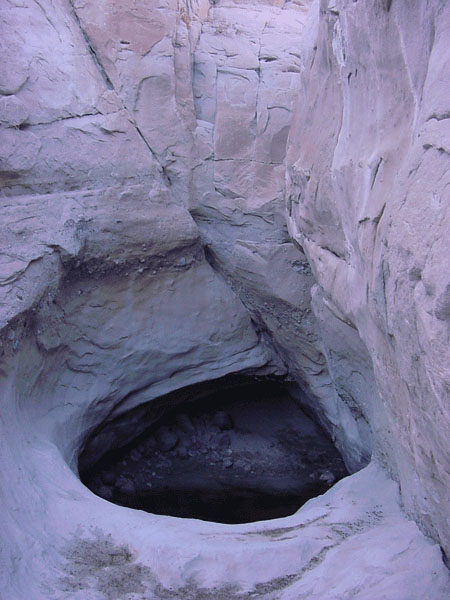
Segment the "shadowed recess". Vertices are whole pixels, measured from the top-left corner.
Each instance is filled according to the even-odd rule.
[[[82,480],[94,493],[114,503],[152,513],[226,523],[242,523],[282,517],[292,514],[309,499],[323,493],[335,482],[347,474],[342,458],[320,426],[304,413],[282,383],[272,380],[256,380],[227,377],[217,381],[195,386],[184,394],[184,402],[179,400],[183,395],[178,392],[178,403],[170,406],[158,411],[157,401],[139,409],[141,414],[152,409],[156,420],[138,436],[121,448],[110,448],[99,462],[92,464],[88,444],[80,459],[80,475]],[[130,427],[134,427],[135,418],[130,418]]]

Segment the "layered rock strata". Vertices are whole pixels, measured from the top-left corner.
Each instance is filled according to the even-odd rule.
[[[440,600],[448,595],[448,577],[437,546],[399,509],[402,501],[421,528],[448,551],[448,388],[446,245],[448,112],[446,88],[448,6],[437,0],[406,9],[399,1],[303,3],[111,2],[38,2],[6,3],[1,9],[0,134],[1,221],[1,395],[2,593],[8,600],[148,598],[332,598]],[[352,471],[367,464],[374,448],[375,462],[284,521],[235,527],[155,516],[118,507],[92,494],[77,478],[77,459],[91,431],[108,422],[92,453],[124,443],[148,425],[138,408],[169,391],[236,372],[283,375],[332,435]],[[402,496],[379,465],[387,466],[401,485]],[[140,414],[121,428],[119,417]]]

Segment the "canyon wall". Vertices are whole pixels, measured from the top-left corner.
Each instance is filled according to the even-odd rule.
[[[342,453],[350,470],[356,470],[367,463],[371,454],[371,433],[365,416],[358,406],[364,395],[374,392],[370,366],[360,365],[358,375],[365,383],[352,395],[337,388],[330,375],[318,325],[311,309],[311,287],[315,281],[303,250],[290,239],[286,226],[284,194],[285,148],[307,54],[308,40],[314,37],[318,19],[318,7],[305,3],[277,3],[273,6],[222,2],[210,10],[210,20],[205,24],[193,58],[193,85],[197,123],[196,136],[201,162],[194,167],[193,190],[189,207],[206,244],[209,260],[216,270],[221,272],[245,305],[258,329],[263,332],[286,365],[291,379],[300,385],[302,404],[308,405],[329,431]]]
[[[381,549],[381,563],[376,565],[376,586],[390,581],[392,600],[403,585],[409,598],[440,600],[449,582],[437,550],[401,512],[394,486],[382,472],[385,467],[400,484],[402,503],[424,532],[449,553],[448,364],[449,281],[447,232],[449,196],[448,5],[437,0],[407,5],[399,0],[299,2],[165,1],[22,1],[1,6],[0,130],[1,234],[0,292],[2,499],[2,562],[6,592],[15,600],[53,597],[36,585],[60,569],[66,541],[98,525],[119,543],[130,545],[166,585],[188,585],[194,575],[207,585],[228,579],[249,585],[302,572],[306,580],[282,598],[312,597],[326,571],[337,576],[346,559],[361,579],[347,578],[337,596],[322,587],[321,598],[372,592],[367,546]],[[110,423],[91,444],[92,457],[129,440],[155,419],[147,402],[184,386],[236,373],[284,376],[296,397],[330,433],[351,472],[375,462],[330,494],[300,515],[300,532],[293,543],[280,540],[282,559],[273,559],[270,541],[248,546],[238,536],[224,543],[225,530],[169,521],[115,507],[92,495],[77,479],[77,457],[90,433],[106,421]],[[54,578],[54,598],[86,598],[82,589],[63,590]],[[333,544],[324,546],[322,524],[315,530],[315,519],[325,519]],[[349,531],[336,530],[335,521],[346,521]],[[202,549],[207,536],[215,558]],[[415,568],[423,577],[415,590]],[[396,564],[404,578],[397,587]],[[400,534],[391,540],[393,523]]]
[[[319,33],[303,75],[300,97],[288,144],[287,171],[288,230],[305,251],[317,282],[312,293],[313,309],[320,326],[331,372],[348,386],[360,361],[372,362],[378,393],[367,397],[360,407],[371,424],[376,454],[399,480],[406,509],[449,551],[450,533],[448,515],[450,462],[448,452],[450,371],[449,366],[449,244],[447,232],[449,223],[449,71],[448,32],[450,24],[450,8],[447,2],[422,2],[407,6],[403,2],[377,2],[370,6],[361,2],[322,2]]]
[[[197,260],[213,264],[210,274],[221,290],[225,279],[243,305],[251,318],[248,322],[273,373],[288,372],[292,381],[300,384],[302,398],[319,416],[323,425],[331,432],[352,471],[368,463],[371,451],[370,431],[365,415],[337,388],[330,377],[310,304],[310,289],[314,281],[306,257],[290,240],[285,223],[283,192],[285,147],[305,57],[304,31],[314,31],[318,13],[302,3],[245,5],[225,2],[213,7],[200,3],[129,6],[125,3],[90,4],[73,2],[56,9],[45,3],[5,7],[2,17],[6,43],[3,91],[2,150],[3,213],[5,226],[2,285],[5,345],[18,347],[22,331],[16,321],[31,311],[27,332],[46,331],[50,312],[40,320],[40,304],[55,301],[61,285],[66,290],[65,303],[71,302],[66,282],[92,276],[100,287],[107,277],[115,279],[120,288],[142,278],[156,280],[169,263],[183,273]],[[78,308],[84,306],[89,297],[73,287]],[[181,378],[167,386],[171,389],[194,382],[194,377]],[[147,369],[159,371],[159,362],[148,356]],[[17,41],[26,29],[30,34],[21,41],[25,51],[17,52]],[[231,339],[243,323],[229,321]],[[228,351],[217,333],[217,347],[225,358]],[[124,385],[113,404],[132,392]],[[212,377],[202,361],[200,380]],[[197,329],[195,321],[186,314],[185,326]],[[256,369],[266,363],[256,360]],[[185,370],[193,368],[189,359]]]

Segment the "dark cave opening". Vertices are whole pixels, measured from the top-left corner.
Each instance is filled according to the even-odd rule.
[[[308,500],[323,493],[337,481],[348,474],[341,456],[322,428],[302,411],[283,383],[272,379],[259,380],[229,376],[216,381],[192,386],[182,402],[161,402],[157,420],[121,448],[112,448],[96,463],[91,460],[89,443],[79,458],[80,479],[97,495],[116,504],[157,514],[225,523],[246,523],[291,515]]]

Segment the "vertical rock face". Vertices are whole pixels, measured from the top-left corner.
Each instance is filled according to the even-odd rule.
[[[372,426],[376,452],[399,479],[406,508],[448,551],[450,535],[448,516],[450,462],[448,450],[450,374],[448,341],[449,247],[447,231],[449,223],[449,71],[448,32],[450,16],[449,3],[436,1],[408,6],[396,1],[367,3],[338,1],[321,3],[319,32],[302,79],[301,93],[288,145],[287,191],[289,232],[304,249],[318,284],[313,289],[313,308],[328,350],[328,363],[335,379],[345,379],[344,387],[358,384],[349,373],[361,363],[372,363],[379,394],[370,394],[360,406]]]
[[[311,311],[310,290],[314,280],[304,253],[293,244],[286,230],[284,208],[284,165],[286,141],[299,91],[308,37],[314,30],[318,10],[302,3],[247,5],[222,2],[210,10],[195,51],[193,87],[197,122],[196,134],[198,159],[194,167],[193,186],[190,209],[207,244],[209,259],[216,269],[221,271],[249,310],[253,320],[270,340],[288,367],[292,378],[309,391],[303,398],[319,416],[341,450],[350,469],[355,470],[368,462],[371,451],[370,431],[364,414],[347,392],[343,392],[330,377],[317,323]],[[362,366],[355,376],[364,380],[363,393],[371,392],[370,367],[364,371]]]
[[[5,299],[1,307],[4,324],[34,308],[47,293],[57,294],[59,282],[76,265],[100,276],[112,269],[118,275],[136,277],[149,272],[154,256],[170,252],[174,257],[185,244],[183,228],[194,228],[188,207],[208,248],[208,258],[227,279],[249,312],[268,353],[281,356],[293,379],[308,387],[308,400],[332,434],[352,471],[367,463],[371,446],[366,416],[346,399],[330,378],[310,305],[311,272],[304,255],[290,242],[285,223],[283,200],[285,146],[304,62],[302,35],[307,28],[308,4],[222,4],[210,8],[203,3],[175,5],[113,3],[101,4],[72,2],[54,11],[50,4],[4,7],[3,28],[11,67],[4,69],[5,77],[22,77],[19,84],[4,83],[2,133],[3,212],[6,224],[2,265]],[[153,226],[159,219],[172,249],[152,247]],[[25,22],[31,34],[19,61],[14,38]],[[169,224],[175,213],[180,224],[178,231]]]
[[[202,22],[208,14],[209,2],[205,0],[190,2],[165,1],[113,2],[89,3],[74,0],[72,4],[74,15],[84,35],[109,86],[116,91],[140,134],[161,166],[166,180],[172,187],[172,195],[180,202],[187,202],[190,185],[190,173],[191,159],[194,153],[193,132],[195,126],[191,80],[192,53],[199,36]]]
[[[251,588],[262,598],[373,599],[373,590],[390,600],[443,600],[449,582],[438,550],[402,514],[394,485],[375,463],[311,504],[286,529],[244,528],[240,533],[200,523],[180,523],[114,507],[90,493],[75,476],[78,454],[90,432],[105,420],[114,424],[130,409],[138,422],[103,430],[91,452],[99,454],[143,430],[140,406],[176,389],[232,373],[285,375],[296,394],[331,434],[351,471],[361,469],[373,455],[400,481],[403,503],[425,532],[449,552],[448,507],[449,497],[448,427],[450,284],[447,230],[449,197],[448,2],[433,0],[406,7],[400,1],[244,2],[193,0],[22,1],[0,7],[0,215],[0,359],[2,539],[6,594],[13,599],[151,597],[241,598]],[[333,588],[344,564],[358,575]],[[385,581],[394,583],[385,596]]]
[[[2,300],[0,306],[5,389],[26,380],[18,395],[23,398],[40,396],[42,413],[66,397],[62,430],[75,428],[65,441],[56,433],[72,466],[84,434],[112,412],[122,412],[177,387],[245,369],[282,374],[286,368],[255,328],[241,301],[206,261],[199,231],[185,205],[189,181],[186,160],[192,160],[186,144],[194,139],[187,125],[194,120],[192,94],[182,87],[190,83],[190,45],[206,12],[202,5],[190,6],[190,18],[182,7],[126,4],[80,5],[68,3],[56,8],[47,2],[22,6],[8,5],[2,9],[5,55],[12,63],[2,70],[1,174],[2,186]],[[29,34],[19,59],[14,40],[25,24]],[[14,370],[28,353],[34,356],[32,373]],[[175,150],[176,160],[167,158],[170,147]],[[49,387],[38,377],[47,372]],[[155,96],[154,87],[166,97]],[[80,381],[73,388],[72,375]]]

